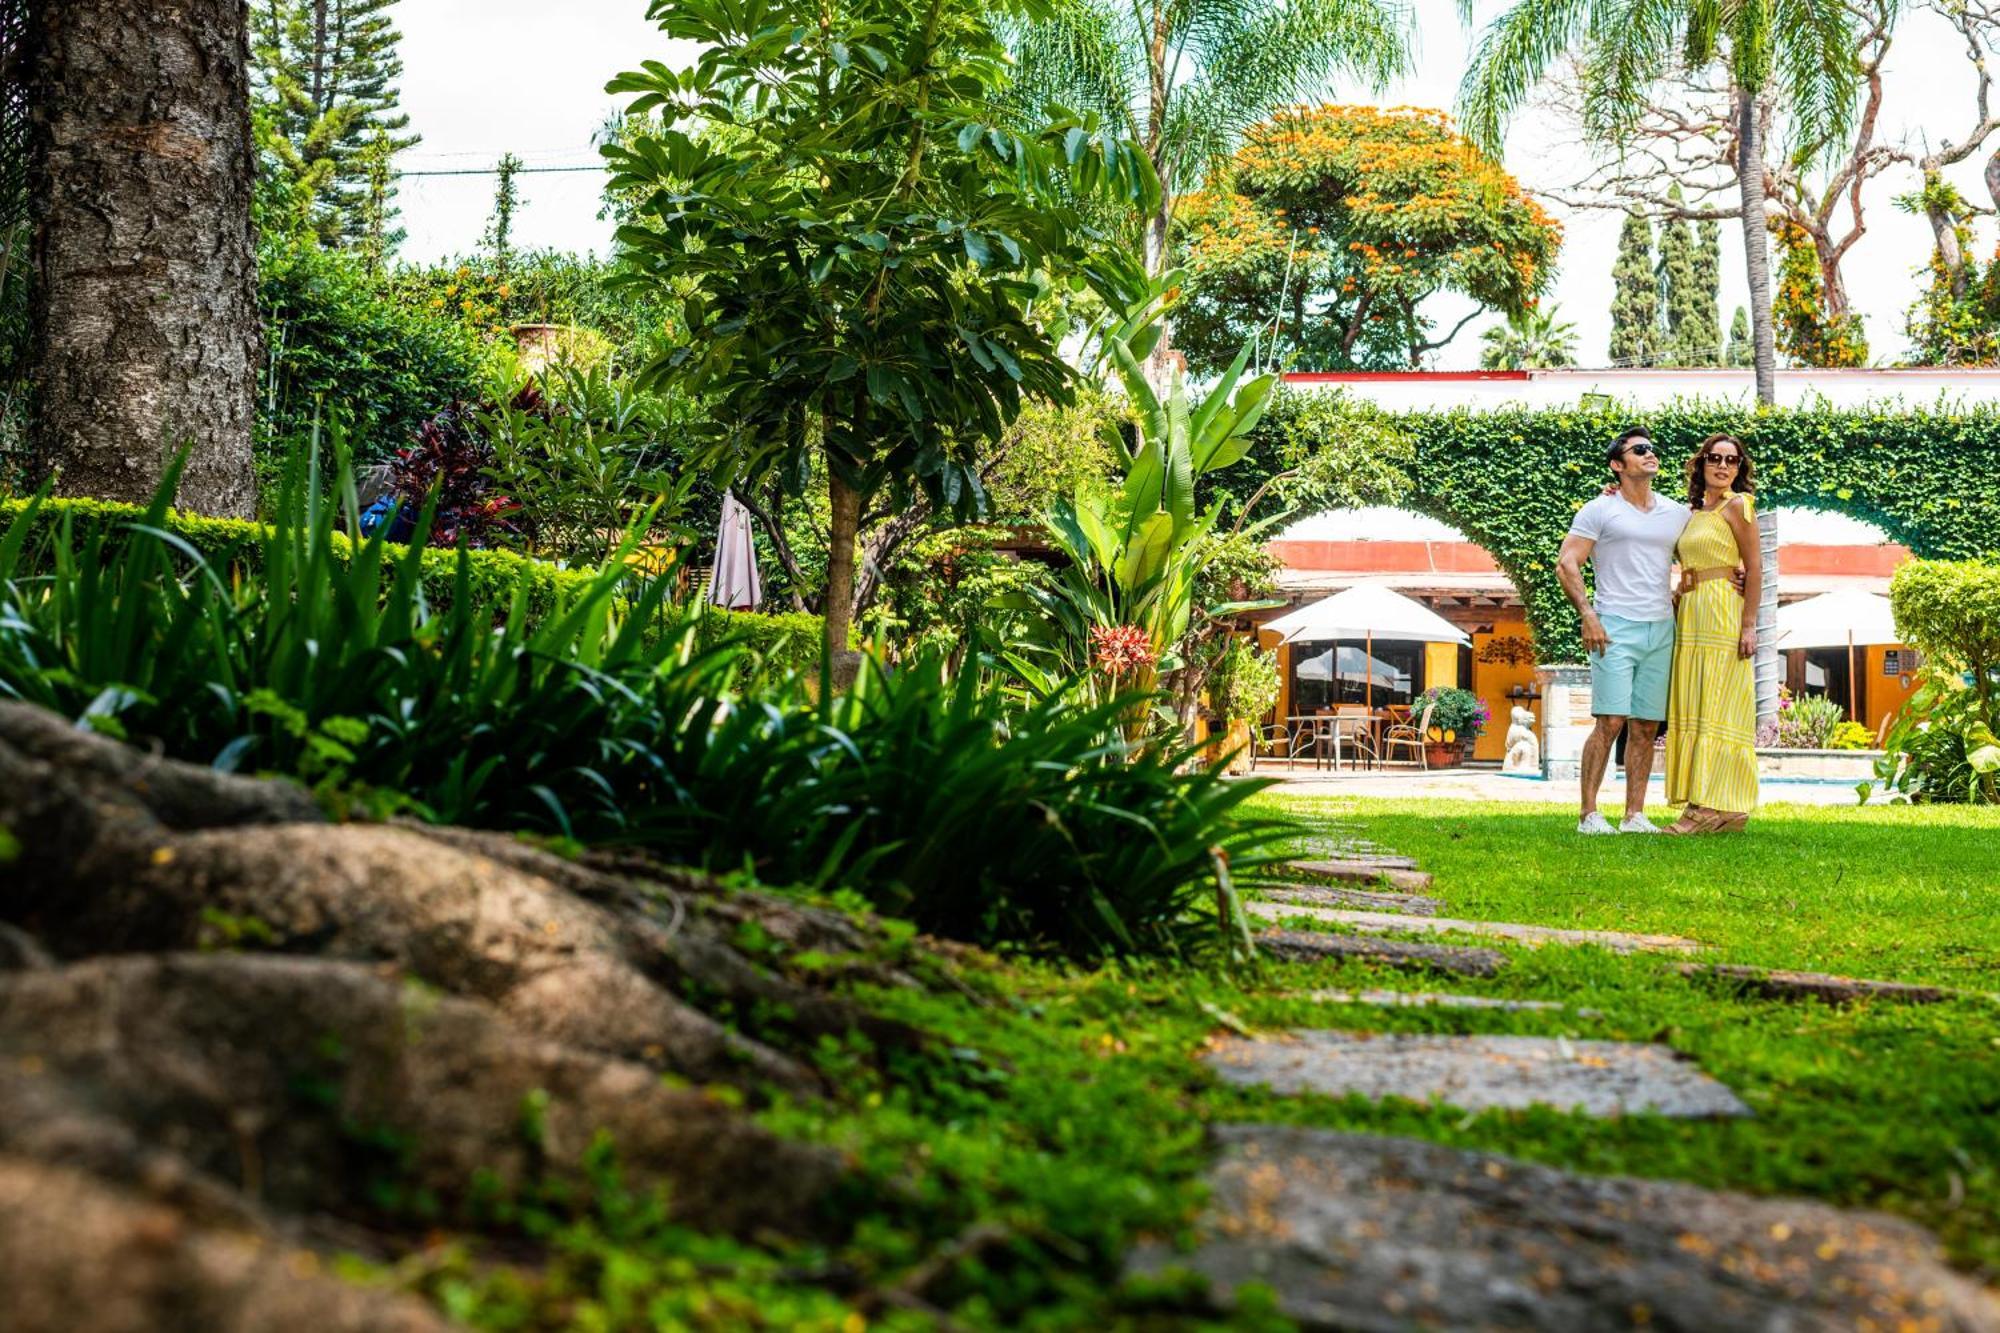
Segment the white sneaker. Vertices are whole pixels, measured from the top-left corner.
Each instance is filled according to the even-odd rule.
[[[1593,811],[1581,818],[1577,830],[1579,835],[1615,835],[1619,830],[1611,825],[1604,817],[1600,811]]]
[[[1659,834],[1663,831],[1641,813],[1627,815],[1618,827],[1618,833]]]

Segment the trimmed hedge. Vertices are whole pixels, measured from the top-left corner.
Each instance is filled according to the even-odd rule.
[[[704,648],[727,638],[748,645],[771,671],[808,673],[817,669],[823,632],[820,617],[796,612],[765,614],[709,607],[696,636]],[[506,605],[517,586],[525,584],[530,615],[538,619],[567,603],[592,583],[597,570],[566,568],[506,550],[467,551],[472,590],[482,599]],[[206,556],[229,551],[236,560],[258,556],[271,527],[261,523],[169,512],[165,528]],[[43,503],[30,536],[30,549],[69,515],[80,529],[140,521],[146,512],[141,506],[82,498],[50,498]],[[456,549],[432,548],[423,552],[424,591],[434,608],[448,608],[456,585],[458,558]],[[0,498],[0,531],[4,531],[28,506],[25,498]],[[335,556],[345,558],[353,549],[346,535],[334,533]],[[390,543],[391,560],[407,548]]]
[[[1634,424],[1649,428],[1663,455],[1661,490],[1681,499],[1680,466],[1703,437],[1724,430],[1741,436],[1755,465],[1758,497],[1764,505],[1829,510],[1871,522],[1922,557],[1968,560],[2000,559],[2000,410],[1986,405],[1964,411],[1885,404],[1859,409],[1815,408],[1760,410],[1691,400],[1655,409],[1553,410],[1518,408],[1392,413],[1354,403],[1354,414],[1390,422],[1409,438],[1408,491],[1387,499],[1455,526],[1492,555],[1521,593],[1542,662],[1582,660],[1578,620],[1556,578],[1556,556],[1574,513],[1608,479],[1603,450],[1621,429]],[[1283,447],[1305,394],[1287,389],[1259,427],[1258,452],[1267,477],[1289,465]],[[1342,414],[1311,413],[1330,440]]]
[[[1965,561],[1912,561],[1899,568],[1891,583],[1891,601],[1899,632],[1927,658],[1951,669],[1971,673],[1976,685],[1987,681],[2000,666],[2000,564]]]

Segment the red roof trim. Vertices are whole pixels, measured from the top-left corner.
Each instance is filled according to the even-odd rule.
[[[1419,380],[1428,382],[1451,381],[1527,381],[1532,377],[1530,371],[1411,371],[1287,372],[1281,377],[1287,383],[1348,382],[1390,382]]]

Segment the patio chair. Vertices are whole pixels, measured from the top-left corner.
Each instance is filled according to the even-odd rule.
[[[1287,728],[1282,721],[1252,728],[1252,739],[1250,749],[1250,767],[1253,771],[1259,758],[1275,759],[1285,753],[1289,737]]]
[[[1344,727],[1342,731],[1343,743],[1351,745],[1355,755],[1355,767],[1360,767],[1364,758],[1371,767],[1377,760],[1372,722],[1375,714],[1364,705],[1348,704],[1338,706],[1335,710],[1336,719],[1351,720],[1355,724]]]
[[[1419,721],[1413,723],[1406,721],[1396,722],[1384,731],[1380,744],[1380,760],[1388,763],[1397,750],[1414,750],[1416,764],[1424,771],[1428,771],[1426,741],[1435,705],[1427,705]]]

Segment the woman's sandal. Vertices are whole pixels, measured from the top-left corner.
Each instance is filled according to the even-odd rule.
[[[1704,811],[1706,817],[1700,831],[1707,833],[1734,833],[1743,831],[1746,827],[1749,816],[1747,812]]]
[[[1684,810],[1675,823],[1662,830],[1668,834],[1682,835],[1694,834],[1703,830],[1703,820],[1706,813],[1700,807],[1690,804]]]

